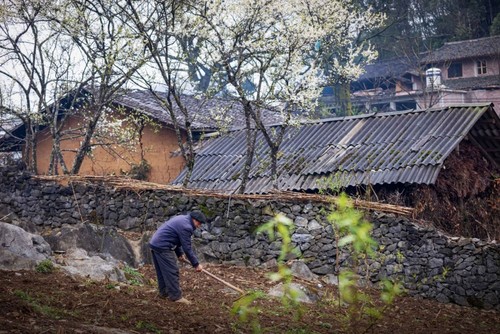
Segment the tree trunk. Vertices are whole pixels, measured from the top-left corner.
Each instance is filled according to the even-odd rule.
[[[50,164],[48,170],[48,174],[51,175],[58,175],[58,166],[60,165],[64,174],[68,174],[69,172],[66,165],[61,151],[60,144],[60,139],[59,135],[55,134],[53,134],[53,142],[50,160]]]
[[[257,133],[256,129],[252,129],[251,122],[252,117],[250,108],[251,108],[250,104],[245,100],[244,109],[245,113],[246,129],[246,150],[245,163],[242,171],[241,178],[241,183],[238,192],[242,194],[245,192],[247,185],[252,164],[254,156],[255,146]]]
[[[36,144],[36,131],[30,119],[25,123],[26,131],[25,141],[24,154],[24,160],[26,164],[28,171],[29,171],[35,174],[37,173],[37,167]]]
[[[273,147],[270,147],[271,159],[271,172],[272,186],[273,190],[277,190],[279,189],[278,184],[277,162],[278,158],[278,151],[279,146],[273,145]]]
[[[78,174],[84,159],[86,155],[89,151],[91,146],[91,141],[95,131],[96,127],[101,115],[102,108],[98,108],[94,113],[92,117],[88,122],[85,131],[84,138],[80,146],[77,151],[76,155],[74,159],[70,174],[74,175]]]
[[[334,85],[334,92],[338,107],[337,114],[338,115],[352,116],[352,107],[350,95],[350,85],[349,81],[344,83],[338,83]]]

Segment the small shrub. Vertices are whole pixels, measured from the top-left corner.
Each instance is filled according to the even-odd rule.
[[[128,174],[131,178],[139,180],[143,180],[143,181],[148,179],[151,170],[151,166],[147,161],[143,159],[140,163],[136,164],[132,164],[130,170]]]
[[[105,288],[110,290],[115,289],[116,289],[118,285],[114,283],[109,283],[105,285]]]
[[[293,222],[284,215],[278,214],[268,222],[257,228],[256,234],[266,233],[271,241],[277,240],[278,236],[281,240],[281,247],[280,254],[278,258],[278,271],[270,274],[269,276],[271,280],[276,282],[280,281],[283,282],[283,295],[281,299],[282,305],[288,309],[293,311],[294,315],[297,320],[302,316],[302,308],[298,301],[298,292],[291,288],[292,278],[292,273],[284,261],[288,255],[293,254],[297,255],[297,249],[293,247],[291,240],[291,232],[293,229]],[[253,306],[254,302],[265,297],[265,293],[261,291],[254,291],[239,298],[233,305],[231,311],[233,315],[237,315],[240,323],[250,323],[253,334],[263,333],[259,319],[262,310],[257,306]],[[269,314],[273,310],[266,310]]]
[[[128,284],[138,286],[143,285],[144,281],[144,278],[142,274],[137,271],[138,270],[129,266],[125,266],[123,270]]]
[[[51,273],[54,271],[55,267],[51,260],[47,259],[45,259],[38,264],[35,269],[37,272],[47,274],[47,273]]]
[[[142,329],[146,330],[150,332],[156,333],[160,333],[163,332],[159,329],[158,329],[156,325],[148,322],[146,321],[138,320],[140,321],[137,321],[135,326],[137,330],[138,329]]]

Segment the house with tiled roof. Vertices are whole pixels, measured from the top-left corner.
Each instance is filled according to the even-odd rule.
[[[122,123],[123,127],[135,127],[134,131],[140,131],[137,143],[132,145],[128,143],[127,147],[116,145],[109,146],[101,145],[93,146],[92,152],[85,158],[79,173],[83,175],[118,175],[129,172],[133,166],[144,160],[149,164],[150,168],[147,180],[153,182],[166,184],[176,178],[185,165],[184,159],[181,155],[173,121],[169,113],[162,104],[161,99],[166,98],[166,92],[151,92],[147,90],[124,90],[114,99],[107,116],[111,115],[116,119],[124,119],[131,115],[139,115],[148,119],[135,124],[129,120]],[[182,102],[189,114],[188,120],[176,105],[174,109],[174,114],[183,138],[186,138],[186,121],[190,122],[193,137],[196,142],[203,137],[222,130],[226,131],[241,127],[244,114],[241,104],[228,99],[216,98],[202,98],[189,95],[182,95]],[[61,149],[66,161],[71,162],[82,136],[75,134],[83,120],[82,112],[72,112],[65,121],[61,133],[66,133],[61,139]],[[36,139],[37,145],[37,160],[38,174],[47,173],[50,163],[49,159],[53,143],[48,127],[41,127]],[[22,150],[25,133],[25,126],[21,124],[0,138],[0,151]],[[274,124],[282,122],[281,114],[272,110],[262,110],[262,116],[264,124]],[[78,109],[84,111],[85,106],[83,102]],[[65,106],[59,108],[64,112]],[[89,94],[85,92],[81,95]]]
[[[419,109],[437,106],[443,106],[460,103],[493,103],[497,106],[500,102],[500,36],[493,36],[484,38],[446,43],[438,49],[421,54],[417,57],[413,56],[380,61],[366,66],[364,74],[351,84],[351,101],[356,113],[398,111],[410,109]],[[321,99],[322,103],[335,112],[335,97],[327,91]]]

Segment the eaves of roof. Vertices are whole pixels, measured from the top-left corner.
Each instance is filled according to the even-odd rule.
[[[288,128],[280,150],[282,156],[278,162],[278,176],[279,191],[314,191],[323,188],[327,179],[340,187],[373,184],[434,184],[445,160],[461,141],[470,133],[496,163],[500,165],[500,119],[491,104],[469,104],[449,107],[337,118],[304,123],[297,127]],[[236,192],[241,182],[240,174],[244,165],[246,148],[244,131],[237,131],[207,141],[197,155],[189,187],[229,192]],[[271,191],[270,159],[268,147],[260,136],[257,140],[256,154],[246,189],[246,193],[265,193]],[[186,174],[184,170],[173,183],[180,184]]]
[[[229,99],[213,98],[200,98],[190,95],[182,95],[181,100],[189,116],[188,118],[194,131],[215,131],[221,128],[233,129],[241,127],[241,120],[245,118],[241,103]],[[121,106],[144,113],[156,120],[168,125],[172,125],[173,123],[171,115],[165,106],[162,105],[162,100],[166,100],[166,93],[162,92],[156,92],[156,95],[146,90],[136,90],[127,92],[115,99],[115,104]],[[280,123],[283,119],[280,113],[269,109],[262,110],[262,116],[264,124],[273,124]],[[180,127],[184,128],[186,118],[171,96],[175,118]]]
[[[470,40],[459,41],[446,43],[438,49],[427,53],[427,55],[422,58],[422,63],[435,63],[471,58],[496,56],[496,57],[500,56],[500,35],[494,36]]]
[[[415,71],[415,67],[418,67],[418,61],[415,59],[411,59],[402,57],[400,58],[385,60],[378,61],[374,63],[366,65],[364,68],[364,73],[356,81],[370,80],[382,78],[393,78],[400,77],[409,72]]]
[[[241,103],[232,100],[217,98],[197,98],[191,95],[181,95],[182,102],[189,116],[189,120],[191,124],[191,129],[199,134],[214,132],[223,129],[233,130],[242,127],[242,119],[244,119],[244,113]],[[121,107],[141,113],[150,117],[154,120],[173,128],[172,117],[160,100],[166,98],[166,93],[162,92],[156,92],[157,96],[148,90],[128,90],[124,89],[119,91],[113,102],[116,109]],[[19,124],[16,129],[16,138],[6,135],[0,136],[0,151],[14,150],[18,150],[25,135],[25,129],[23,124]],[[264,125],[279,124],[284,120],[282,114],[271,109],[264,109],[260,111]],[[185,129],[186,118],[174,101],[173,112],[178,125],[181,129]],[[72,99],[73,90],[61,99],[61,101],[70,100]],[[92,94],[90,89],[85,88],[80,94]]]
[[[460,78],[445,80],[443,83],[444,86],[451,89],[467,90],[480,89],[500,89],[500,75],[490,75],[488,76],[472,77],[464,78]]]

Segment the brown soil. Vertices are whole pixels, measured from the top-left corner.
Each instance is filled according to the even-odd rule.
[[[111,283],[74,279],[59,272],[44,274],[36,272],[12,272],[0,271],[0,333],[222,333],[252,333],[250,324],[239,323],[237,317],[231,314],[231,308],[238,295],[213,279],[190,268],[181,268],[181,283],[185,297],[192,301],[193,305],[185,305],[158,298],[155,289],[154,271],[149,265],[140,269],[144,276],[144,284],[140,286],[123,284],[117,286]],[[336,295],[336,290],[330,286],[321,288],[323,298],[315,304],[303,304],[302,318],[296,319],[293,310],[282,307],[279,299],[269,298],[261,299],[255,304],[260,310],[258,318],[264,333],[467,333],[500,333],[500,312],[459,306],[406,296],[400,297],[387,309],[383,318],[372,325],[367,319],[349,322],[346,308],[340,308],[332,297]],[[266,291],[271,285],[264,271],[249,268],[233,267],[210,264],[206,266],[208,270],[246,291],[253,289]]]

